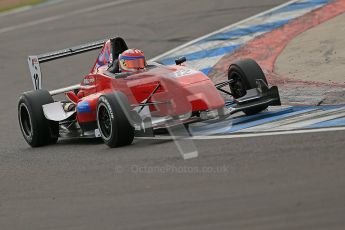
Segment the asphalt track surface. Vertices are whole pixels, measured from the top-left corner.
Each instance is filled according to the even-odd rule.
[[[82,42],[96,40],[116,33],[126,38],[130,46],[144,49],[148,57],[152,57],[195,38],[285,2],[268,0],[256,1],[245,0],[241,1],[230,0],[208,1],[156,0],[124,1],[120,4],[97,9],[92,7],[108,2],[104,0],[73,0],[0,18],[0,94],[1,100],[0,131],[0,229],[208,229],[344,229],[345,223],[345,170],[344,131],[259,137],[194,141],[200,156],[196,159],[186,161],[182,160],[173,142],[164,140],[136,140],[132,146],[116,149],[109,149],[99,141],[81,140],[62,141],[54,146],[32,149],[25,143],[18,128],[16,106],[20,92],[31,89],[32,84],[28,74],[26,56],[76,45]],[[45,88],[52,89],[81,81],[80,73],[86,73],[96,57],[91,54],[45,65],[43,69]]]

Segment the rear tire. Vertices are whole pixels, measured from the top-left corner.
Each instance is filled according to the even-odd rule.
[[[133,142],[134,136],[134,127],[130,123],[126,115],[127,111],[129,116],[130,112],[130,108],[127,97],[121,92],[115,92],[117,93],[102,95],[99,99],[97,110],[97,124],[102,138],[105,144],[112,148],[122,146],[129,145]],[[128,110],[125,112],[124,109]]]
[[[52,97],[47,90],[37,90],[23,93],[20,98],[18,104],[18,118],[20,127],[24,138],[29,145],[33,147],[46,146],[44,145],[54,144],[57,142],[59,134],[59,126],[58,122],[47,120],[44,115],[42,105],[43,105],[55,102]]]
[[[235,82],[229,85],[230,91],[235,99],[242,97],[246,95],[246,90],[251,90],[249,89],[257,88],[256,80],[263,80],[267,85],[267,80],[261,68],[255,60],[249,59],[243,59],[231,64],[228,70],[228,80],[233,79]],[[269,107],[265,105],[263,106],[247,109],[243,111],[246,115],[251,115],[256,114],[266,109]]]

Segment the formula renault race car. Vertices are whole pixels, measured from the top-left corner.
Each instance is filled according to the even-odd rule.
[[[280,105],[280,100],[277,86],[269,87],[265,76],[259,65],[254,60],[248,59],[240,60],[228,66],[228,80],[215,84],[202,72],[188,68],[183,64],[187,59],[182,57],[175,60],[176,65],[165,66],[155,62],[148,62],[145,70],[135,73],[119,72],[118,56],[128,48],[124,40],[119,37],[108,39],[37,56],[29,56],[28,61],[34,87],[33,91],[25,92],[20,96],[18,107],[18,117],[21,130],[25,139],[30,146],[35,147],[56,143],[59,138],[101,138],[110,147],[117,147],[131,144],[135,136],[154,136],[160,130],[176,124],[187,124],[200,121],[224,119],[233,114],[241,111],[248,115],[257,114],[269,106]],[[41,63],[91,51],[97,49],[102,49],[89,74],[85,76],[80,84],[60,89],[49,91],[42,89],[42,76],[40,68]],[[232,99],[228,103],[221,94],[230,95]],[[58,95],[65,95],[65,100],[53,100]],[[225,105],[232,103],[231,107]]]

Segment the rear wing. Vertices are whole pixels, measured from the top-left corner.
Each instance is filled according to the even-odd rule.
[[[61,50],[48,53],[34,56],[29,56],[28,59],[28,63],[32,80],[34,86],[34,90],[42,89],[42,75],[41,71],[40,64],[58,59],[76,55],[95,50],[100,49],[104,46],[105,42],[110,39],[109,37],[109,39],[105,39],[73,47]]]

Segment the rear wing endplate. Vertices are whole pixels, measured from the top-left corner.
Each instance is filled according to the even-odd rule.
[[[41,71],[40,64],[43,63],[67,57],[76,55],[95,50],[100,49],[102,48],[104,44],[108,39],[102,39],[104,40],[97,41],[90,43],[73,47],[61,50],[48,53],[34,56],[29,56],[28,59],[28,63],[32,80],[34,87],[35,90],[42,89],[42,75]]]

